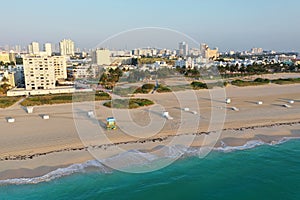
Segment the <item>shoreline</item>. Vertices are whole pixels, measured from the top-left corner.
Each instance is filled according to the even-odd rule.
[[[100,161],[94,158],[82,162],[78,162],[66,165],[48,166],[41,166],[37,168],[29,169],[31,168],[23,168],[8,170],[0,172],[0,186],[18,185],[37,184],[45,182],[53,181],[53,180],[77,174],[92,172],[107,174],[112,173],[119,170],[111,168]],[[259,140],[248,140],[245,144],[237,146],[214,147],[211,152],[215,152],[232,153],[236,151],[240,151],[247,150],[266,145],[272,146],[277,145],[283,144],[290,141],[295,140],[300,140],[300,134],[299,137],[285,136],[278,136],[278,139],[267,142]],[[196,146],[192,146],[186,149],[188,151],[192,149],[193,153],[186,152],[180,157],[173,162],[190,157],[198,157],[196,148],[201,148]],[[139,151],[141,153],[145,153],[147,152]],[[131,166],[135,166],[133,162]],[[199,159],[204,159],[200,157]]]
[[[89,148],[105,154],[106,151],[110,152],[103,157],[108,159],[115,158],[121,155],[116,153],[113,149],[118,145],[124,147],[128,146],[129,151],[134,150],[145,153],[150,153],[154,149],[164,147],[163,142],[176,137],[181,137],[185,135],[171,136],[173,135],[162,138],[156,138],[137,141],[122,142],[122,143],[80,148],[78,149],[69,149],[41,155],[36,155],[31,158],[18,160],[14,159],[8,160],[1,160],[0,165],[9,161],[11,165],[18,166],[24,164],[24,162],[30,163],[27,167],[17,167],[0,171],[0,183],[2,180],[2,185],[6,181],[18,181],[19,179],[23,179],[23,181],[33,181],[36,177],[39,181],[44,182],[43,177],[50,180],[80,172],[86,172],[85,168],[94,167],[106,168],[108,170],[113,170],[100,162],[88,152]],[[300,139],[300,121],[296,121],[294,122],[283,122],[261,126],[244,127],[224,129],[225,135],[220,137],[213,147],[212,151],[219,151],[230,152],[235,150],[244,150],[257,147],[255,146],[281,144],[281,141],[288,141],[291,139]],[[189,148],[198,149],[196,148],[206,147],[199,145],[199,140],[204,135],[209,135],[209,133],[192,133],[187,135],[196,135],[195,139],[193,143]],[[52,164],[41,165],[35,163],[45,163],[45,160],[52,162]],[[92,164],[90,167],[87,163],[96,161],[100,166],[93,166],[98,164]],[[72,159],[63,164],[62,160],[67,158]],[[288,127],[289,133],[284,133],[280,130],[286,130]],[[268,134],[267,131],[272,132],[272,134]],[[292,133],[294,129],[297,133]],[[250,136],[248,131],[252,132]],[[130,164],[134,166],[134,162]],[[252,131],[256,132],[254,135]],[[33,161],[35,164],[31,163]]]
[[[92,102],[84,104],[64,104],[40,106],[35,107],[33,114],[26,113],[22,107],[15,105],[13,109],[1,110],[0,117],[1,136],[0,145],[0,181],[12,178],[27,178],[41,176],[61,168],[83,163],[95,159],[91,152],[96,154],[101,159],[110,158],[134,150],[144,152],[155,153],[161,147],[175,147],[179,145],[190,147],[204,147],[208,146],[216,148],[231,147],[241,147],[251,141],[261,141],[267,144],[279,141],[283,138],[300,138],[300,83],[291,85],[275,85],[248,87],[244,88],[232,87],[224,88],[227,97],[232,98],[232,104],[224,105],[224,96],[211,97],[210,91],[182,91],[171,93],[140,95],[136,96],[151,99],[164,109],[158,109],[156,105],[146,108],[133,109],[129,111],[129,116],[123,115],[126,111],[110,109],[103,106],[101,102]],[[107,116],[117,116],[117,124],[120,128],[115,131],[101,131],[101,126],[105,121]],[[167,120],[160,114],[167,110],[174,119]],[[95,108],[95,119],[88,118],[86,112]],[[16,117],[16,122],[11,124],[6,122],[5,117]],[[218,118],[211,125],[212,112],[216,112]],[[291,108],[284,107],[291,99],[295,101]],[[51,119],[43,120],[40,116],[47,113]],[[198,99],[196,104],[193,100],[187,95],[191,95]],[[156,127],[162,128],[150,133],[153,129],[152,123]],[[186,107],[190,108],[190,113],[182,110]],[[237,107],[240,111],[233,111],[231,107]],[[257,101],[263,101],[263,105],[257,105]],[[188,139],[192,139],[190,144],[186,145]],[[196,116],[191,111],[198,111]],[[77,132],[83,127],[81,134]],[[139,129],[131,125],[138,125]],[[81,122],[84,126],[78,126]],[[225,117],[223,122],[222,113]],[[178,102],[178,98],[183,102]]]
[[[119,145],[136,144],[140,144],[152,142],[153,143],[162,142],[176,137],[193,135],[196,136],[207,135],[209,136],[213,131],[211,132],[187,133],[178,135],[167,135],[163,137],[158,137],[150,138],[142,140],[127,141],[115,143],[106,144],[98,145],[94,145],[82,147],[78,147],[61,149],[47,152],[31,154],[27,155],[14,155],[2,157],[0,157],[0,162],[3,161],[12,161],[31,160],[38,157],[45,156],[55,153],[71,152],[86,151],[91,148],[94,149],[104,149],[115,146]],[[245,127],[227,128],[221,130],[222,132],[227,131],[237,131],[254,130],[264,128],[270,128],[286,126],[300,125],[300,121],[293,121],[291,122],[278,122],[273,124],[259,125],[249,126]]]

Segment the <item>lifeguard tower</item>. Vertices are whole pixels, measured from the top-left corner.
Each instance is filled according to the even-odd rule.
[[[115,118],[111,117],[110,117],[106,119],[107,123],[106,124],[106,129],[109,130],[116,130],[117,129],[116,122]]]

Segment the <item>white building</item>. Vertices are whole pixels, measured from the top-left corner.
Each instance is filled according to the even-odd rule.
[[[252,48],[251,50],[251,54],[258,55],[263,53],[263,49],[261,48]]]
[[[182,42],[180,43],[179,44],[179,54],[178,52],[179,56],[187,56],[189,54],[189,50],[188,45],[186,42]]]
[[[119,50],[113,50],[115,51],[111,51],[111,56],[114,57],[125,57],[132,56],[132,52],[131,51]]]
[[[111,64],[110,51],[107,49],[96,49],[96,50],[92,52],[92,60],[93,64],[102,65],[109,65]]]
[[[38,90],[51,89],[55,89],[55,85],[57,80],[64,79],[68,78],[67,77],[66,62],[66,58],[62,56],[55,56],[51,57],[47,56],[25,56],[23,59],[24,72],[25,82],[25,86],[26,90]]]
[[[32,42],[32,43],[28,45],[28,53],[31,54],[38,55],[40,51],[39,47],[39,43],[37,42]]]
[[[172,68],[172,66],[167,64],[165,61],[155,61],[155,63],[153,65],[154,68],[157,69],[165,67],[170,68]]]
[[[175,67],[186,68],[187,68],[193,69],[195,67],[195,63],[193,59],[190,57],[189,57],[186,59],[179,58],[175,63]]]
[[[136,56],[143,56],[148,57],[157,56],[158,52],[157,49],[148,47],[149,48],[144,48],[134,49],[132,52],[133,55]]]
[[[72,70],[73,77],[77,79],[78,78],[86,78],[90,77],[94,78],[96,75],[96,69],[94,67],[90,66],[78,66]]]
[[[65,39],[63,40],[59,43],[60,53],[63,56],[74,56],[75,54],[75,45],[73,41],[69,39]]]
[[[44,46],[44,51],[46,52],[47,56],[51,56],[52,54],[52,47],[51,43],[45,43]]]

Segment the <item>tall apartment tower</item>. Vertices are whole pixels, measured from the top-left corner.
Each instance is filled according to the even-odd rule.
[[[75,54],[75,46],[73,41],[69,39],[65,39],[63,40],[59,43],[60,53],[63,56],[74,56]]]
[[[189,54],[189,50],[188,45],[186,42],[182,42],[180,43],[179,44],[179,55],[182,56],[187,56]]]
[[[51,56],[52,54],[52,47],[51,43],[45,43],[44,46],[44,51],[46,52],[47,56]]]
[[[35,56],[29,55],[23,57],[24,74],[25,80],[25,86],[26,90],[51,89],[55,89],[55,85],[57,80],[62,79],[67,79],[66,58],[63,56],[54,56],[50,57],[46,56]]]
[[[28,45],[28,53],[31,54],[38,55],[40,51],[39,47],[39,43],[37,42],[32,42],[32,43]]]

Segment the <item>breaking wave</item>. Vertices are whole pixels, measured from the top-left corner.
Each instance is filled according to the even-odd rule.
[[[29,178],[17,178],[4,180],[0,180],[0,186],[3,185],[10,185],[15,184],[13,185],[33,184],[37,184],[43,182],[48,182],[58,178],[71,175],[77,173],[82,173],[87,172],[88,167],[89,168],[97,168],[100,172],[105,173],[110,173],[109,169],[96,160],[92,160],[84,163],[71,165],[65,168],[59,168],[45,175],[39,177]]]
[[[52,181],[52,180],[67,176],[78,173],[85,173],[89,171],[89,169],[95,169],[101,173],[111,173],[112,169],[106,166],[105,163],[109,164],[112,162],[120,162],[121,165],[127,167],[141,165],[147,165],[160,159],[165,158],[171,158],[199,156],[200,158],[201,151],[204,149],[193,147],[187,147],[179,145],[168,147],[163,145],[160,150],[162,152],[160,156],[154,155],[150,153],[137,150],[131,150],[127,152],[106,159],[101,161],[94,160],[88,161],[84,163],[71,165],[65,168],[60,168],[40,177],[28,178],[19,178],[3,180],[0,180],[0,185],[14,185],[35,184]],[[295,139],[300,139],[299,137],[285,137],[277,141],[273,141],[269,143],[264,142],[261,140],[255,140],[249,141],[245,144],[241,146],[228,146],[221,140],[221,147],[213,148],[213,151],[228,153],[230,152],[251,149],[259,146],[266,145],[272,146],[282,144],[288,141]]]

